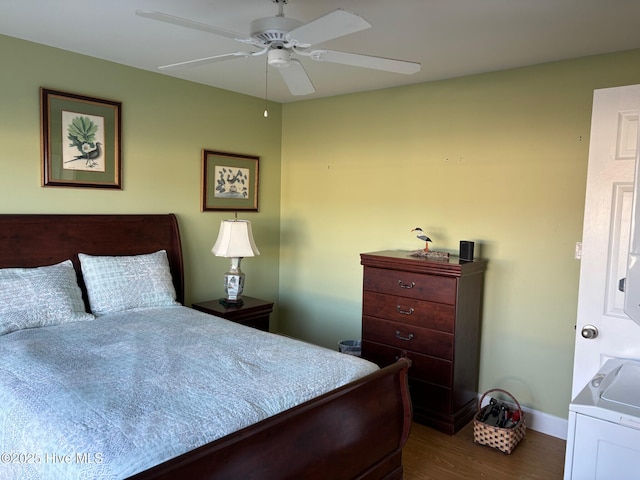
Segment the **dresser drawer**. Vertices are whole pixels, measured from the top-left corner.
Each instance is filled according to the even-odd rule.
[[[363,340],[370,341],[399,348],[423,353],[424,354],[448,360],[453,360],[453,335],[451,334],[425,328],[380,319],[366,316],[363,316],[362,335]]]
[[[395,362],[401,357],[405,357],[411,360],[412,364],[409,370],[409,377],[424,380],[444,386],[450,386],[452,381],[452,362],[414,352],[387,346],[367,341],[362,341],[362,357],[377,364],[381,367],[387,366]]]
[[[364,267],[364,290],[392,295],[401,296],[453,305],[456,301],[457,279],[452,277],[424,274],[371,267]]]
[[[440,415],[447,415],[452,410],[452,390],[448,388],[416,380],[410,380],[409,384],[409,388],[414,410],[414,416],[427,415],[434,415],[436,418]]]
[[[437,330],[450,333],[454,333],[455,317],[455,307],[452,305],[429,302],[405,297],[395,296],[365,291],[363,295],[363,314],[366,315]]]

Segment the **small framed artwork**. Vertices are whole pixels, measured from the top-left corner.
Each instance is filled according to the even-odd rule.
[[[106,100],[41,88],[42,181],[44,187],[85,187],[121,189],[121,102]]]
[[[202,211],[229,210],[258,211],[258,178],[259,156],[254,156],[208,150],[202,150]]]

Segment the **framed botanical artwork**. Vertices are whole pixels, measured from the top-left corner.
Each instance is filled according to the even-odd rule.
[[[259,156],[254,156],[208,150],[202,150],[202,211],[231,210],[258,211],[258,178]]]
[[[41,88],[42,181],[44,187],[85,187],[121,189],[121,102],[95,98]]]

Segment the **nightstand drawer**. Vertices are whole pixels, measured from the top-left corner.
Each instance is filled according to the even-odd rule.
[[[407,357],[412,363],[409,373],[409,378],[427,379],[431,382],[446,386],[450,385],[452,376],[452,362],[438,358],[425,355],[411,351],[391,347],[363,340],[362,345],[362,357],[377,364],[382,367],[395,363],[400,357]]]
[[[453,335],[433,330],[395,322],[364,316],[363,315],[362,335],[362,339],[407,350],[417,351],[432,356],[442,358],[448,360],[452,360],[453,356]]]
[[[407,297],[402,297],[364,291],[363,296],[363,314],[368,316],[377,317],[399,322],[451,333],[454,333],[455,315],[455,307],[451,305],[417,300]]]
[[[457,278],[384,269],[367,266],[364,270],[364,290],[392,295],[407,297],[452,305],[456,303]]]

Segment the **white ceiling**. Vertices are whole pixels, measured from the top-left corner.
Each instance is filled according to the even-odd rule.
[[[285,7],[285,16],[308,22],[339,7],[361,15],[372,24],[372,28],[327,42],[319,46],[330,49],[421,62],[422,71],[412,75],[396,74],[301,59],[318,92],[308,96],[292,96],[277,73],[270,67],[268,78],[268,99],[287,102],[418,83],[596,54],[640,48],[640,0],[290,0]],[[225,37],[135,16],[136,9],[158,11],[248,35],[250,22],[256,18],[275,16],[278,7],[270,0],[0,0],[0,33],[11,36],[155,72],[158,66],[247,49],[246,45]],[[240,58],[189,69],[161,72],[168,75],[254,96],[264,98],[266,58]]]

